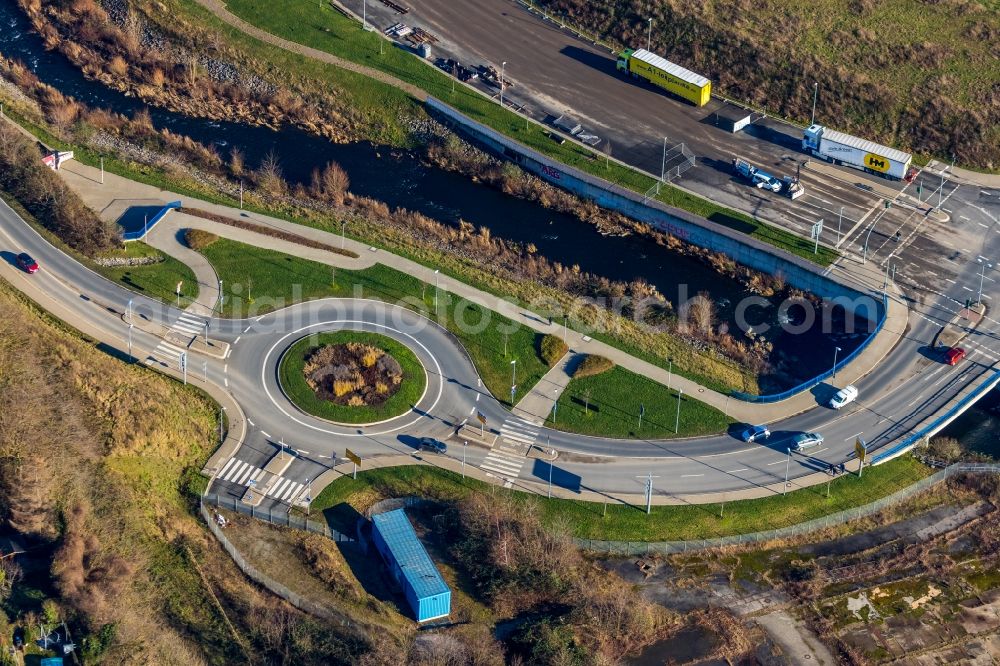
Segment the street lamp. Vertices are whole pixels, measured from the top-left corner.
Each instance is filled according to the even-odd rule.
[[[983,261],[982,258],[978,258],[977,262],[981,264],[981,278],[977,300],[977,304],[982,304],[982,295],[984,284],[985,275],[985,271],[987,268],[991,269],[993,268],[993,264]]]
[[[650,49],[651,43],[651,29],[653,18],[648,18],[648,26],[647,47],[647,51],[651,50]]]
[[[837,240],[838,248],[841,241],[842,235],[841,231],[843,218],[844,206],[841,206],[840,209],[838,223],[838,242]]]
[[[789,468],[791,448],[786,449],[787,454],[786,459],[786,469],[785,478],[782,495],[784,496],[787,493],[788,483]]]
[[[503,61],[502,64],[500,80],[500,102],[501,108],[503,105],[503,96],[505,85],[505,79],[504,75],[506,63],[506,61]]]
[[[668,360],[668,378],[667,387],[669,392],[671,387],[672,373],[672,364],[673,360],[671,356]]]
[[[468,442],[464,440],[463,445],[462,471],[462,477],[464,480],[465,476],[466,454]]]
[[[836,346],[835,349],[833,364],[832,371],[832,379],[835,379],[837,370],[837,360],[839,352],[843,350],[838,346]]]
[[[683,390],[679,388],[677,395],[677,407],[675,425],[675,434],[679,433],[679,418],[681,402]]]
[[[513,405],[514,398],[516,391],[516,366],[517,360],[515,359],[511,361],[512,371],[511,393],[512,399],[511,401]]]
[[[434,305],[435,313],[437,310],[438,305],[439,273],[439,269],[435,269],[434,273],[435,279]]]
[[[889,278],[889,274],[890,268],[894,254],[894,252],[888,256],[886,263],[886,268],[883,286],[883,296],[885,297],[887,293],[887,289]]]
[[[132,350],[132,335],[133,323],[130,321],[128,329],[128,351],[130,362],[134,361]]]
[[[815,116],[816,104],[818,93],[818,82],[814,82],[814,97],[812,106],[812,110],[811,125],[815,124]]]

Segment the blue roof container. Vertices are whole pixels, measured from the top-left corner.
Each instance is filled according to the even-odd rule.
[[[373,516],[373,542],[386,563],[393,577],[402,588],[408,603],[413,611],[419,623],[447,616],[450,612],[451,591],[418,538],[409,520],[401,508]]]

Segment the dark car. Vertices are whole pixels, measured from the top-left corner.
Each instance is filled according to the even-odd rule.
[[[17,265],[26,272],[31,274],[36,273],[39,269],[37,262],[32,257],[25,253],[19,253],[16,258]]]
[[[752,443],[760,439],[765,439],[769,438],[771,434],[767,425],[752,425],[741,433],[741,439],[745,442]]]
[[[420,450],[443,454],[447,453],[447,448],[446,444],[430,437],[424,437],[419,440],[418,447]]]

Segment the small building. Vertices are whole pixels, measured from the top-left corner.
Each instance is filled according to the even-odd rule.
[[[715,124],[730,132],[735,133],[740,131],[753,122],[753,111],[737,107],[726,103],[715,112]]]
[[[395,581],[402,587],[406,598],[419,623],[448,616],[450,612],[451,591],[418,538],[403,509],[398,509],[372,516],[373,529],[372,534],[374,544],[384,560]]]

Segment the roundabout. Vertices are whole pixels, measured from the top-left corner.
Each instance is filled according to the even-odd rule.
[[[388,336],[365,331],[337,330],[306,335],[293,343],[282,355],[278,365],[279,383],[285,397],[303,412],[340,425],[367,425],[382,422],[402,415],[413,409],[423,396],[427,385],[426,372],[414,353],[405,345]]]

